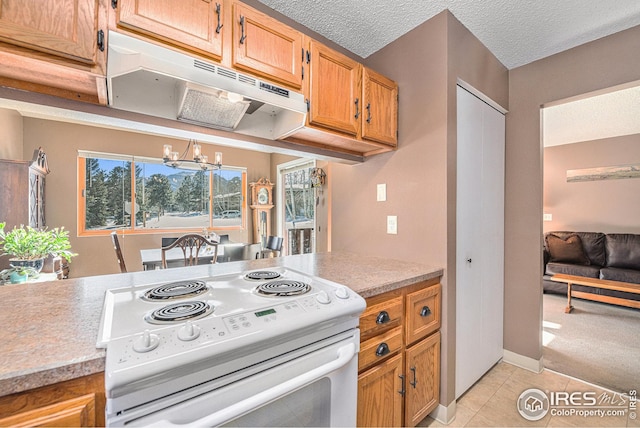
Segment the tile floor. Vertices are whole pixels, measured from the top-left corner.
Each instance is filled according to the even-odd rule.
[[[569,392],[584,391],[592,391],[599,395],[605,392],[612,396],[611,392],[554,372],[546,370],[538,374],[501,361],[495,366],[457,401],[456,416],[448,427],[525,427],[529,426],[546,427],[640,427],[640,420],[633,419],[627,405],[621,408],[627,409],[624,416],[591,417],[575,416],[561,416],[548,414],[540,420],[533,422],[525,420],[519,413],[516,406],[518,398],[522,392],[530,388],[537,388],[543,391],[565,391]],[[428,416],[419,426],[432,427],[440,427],[445,426]],[[640,399],[635,413],[640,417]]]

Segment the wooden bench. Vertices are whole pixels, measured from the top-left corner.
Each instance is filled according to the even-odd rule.
[[[572,291],[572,285],[581,285],[596,288],[613,290],[631,293],[640,294],[640,284],[629,283],[616,281],[562,274],[558,274],[551,276],[551,280],[556,282],[567,283],[567,306],[564,313],[570,313],[573,309],[571,302],[572,296],[585,299],[631,307],[640,309],[640,301],[609,296],[598,295],[591,293],[576,291]]]

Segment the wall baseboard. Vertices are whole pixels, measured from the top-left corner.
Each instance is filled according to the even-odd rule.
[[[431,412],[429,416],[441,423],[447,425],[451,423],[455,418],[456,414],[456,402],[455,400],[447,406],[440,404]]]
[[[520,367],[533,372],[538,373],[542,372],[544,366],[542,357],[538,360],[509,351],[505,349],[503,352],[503,361],[510,364]]]

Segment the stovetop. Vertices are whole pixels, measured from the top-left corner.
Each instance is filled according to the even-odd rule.
[[[191,329],[186,323],[194,323],[211,318],[220,318],[227,324],[234,315],[264,313],[271,321],[270,328],[279,323],[286,323],[300,315],[290,310],[278,312],[277,317],[268,311],[274,311],[276,306],[295,301],[305,302],[306,313],[311,306],[326,318],[331,318],[338,307],[337,302],[344,304],[355,298],[355,293],[340,285],[290,269],[276,267],[211,277],[187,279],[176,281],[119,288],[107,290],[97,346],[106,348],[110,341],[119,338],[140,335],[147,331],[151,332],[178,325]]]

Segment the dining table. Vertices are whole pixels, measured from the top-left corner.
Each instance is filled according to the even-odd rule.
[[[253,259],[257,253],[261,251],[260,244],[253,244],[229,242],[224,244],[218,244],[217,263]],[[141,249],[140,252],[142,261],[143,269],[148,270],[162,269],[162,248],[152,248],[150,249]],[[167,268],[184,266],[184,254],[182,249],[175,247],[166,251]],[[207,264],[211,263],[213,256],[213,252],[212,248],[202,248],[198,257],[198,264]]]

